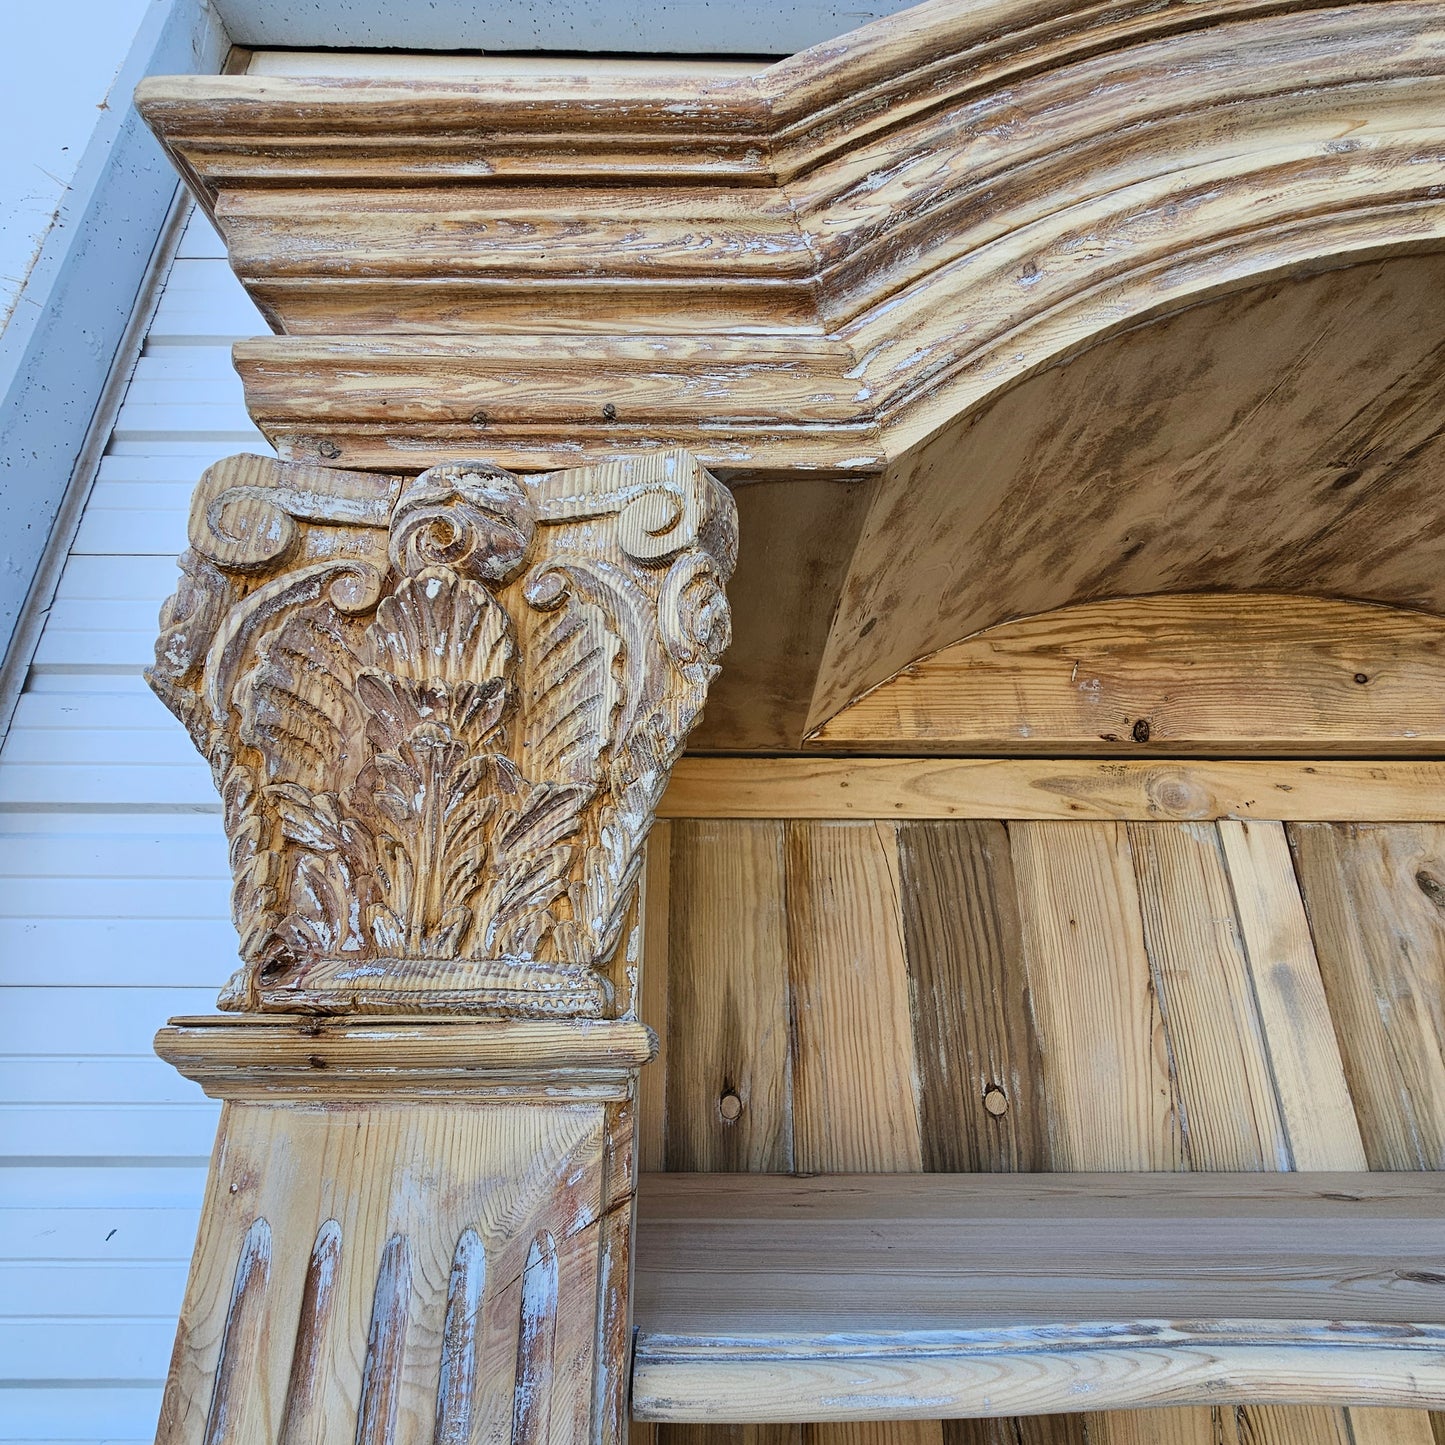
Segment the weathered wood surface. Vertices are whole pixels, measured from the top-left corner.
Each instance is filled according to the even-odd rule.
[[[1187,593],[1089,603],[991,628],[911,665],[828,720],[808,741],[824,749],[887,753],[1177,755],[1206,752],[1231,756],[1340,752],[1368,756],[1438,753],[1445,744],[1445,621],[1433,614],[1292,596]]]
[[[1352,599],[1441,612],[1441,534],[1434,486],[1445,452],[1435,419],[1444,319],[1434,301],[1445,278],[1445,259],[1428,254],[1256,287],[1107,339],[1068,365],[1050,369],[946,425],[883,475],[852,558],[813,698],[812,727],[821,725],[858,693],[918,659],[1001,622],[1089,602],[1174,592],[1255,591]],[[1425,728],[1438,727],[1438,700],[1429,700]]]
[[[149,681],[213,766],[235,873],[233,908],[243,965],[222,999],[232,1009],[608,1016],[631,1006],[612,978],[657,801],[730,637],[724,587],[736,555],[731,496],[683,452],[524,480],[482,462],[433,469],[411,479],[234,457],[210,467],[195,492],[180,588],[166,606]]]
[[[1165,591],[1268,590],[1442,610],[1437,429],[1444,222],[1437,118],[1445,91],[1445,10],[1437,0],[1348,5],[1212,0],[1185,13],[1134,2],[1104,10],[1006,0],[983,11],[939,0],[751,76],[612,75],[370,80],[264,76],[151,81],[141,104],[221,228],[238,272],[281,334],[237,350],[252,415],[288,458],[387,471],[482,455],[526,471],[686,444],[738,489],[744,534],[755,538],[734,666],[702,735],[717,749],[792,748],[860,694],[918,658],[1001,622],[1084,602]],[[1434,710],[1398,721],[1399,739],[1439,729]]]
[[[267,1020],[243,1026],[214,1020],[177,1022],[159,1040],[163,1054],[227,1098],[157,1436],[162,1445],[214,1445],[221,1441],[355,1440],[365,1445],[420,1439],[459,1443],[484,1438],[534,1445],[553,1439],[619,1443],[624,1432],[634,1077],[651,1044],[641,1026],[399,1022],[388,1027]],[[561,1027],[577,1036],[569,1069],[555,1069]],[[535,1032],[540,1048],[529,1062],[525,1042]]]
[[[671,818],[968,820],[1203,821],[1230,818],[1307,822],[1445,822],[1445,764],[1433,761],[1087,760],[683,757],[659,806],[660,816]]]
[[[1436,6],[1260,8],[1243,0],[1218,0],[1186,18],[1134,4],[1105,13],[1019,3],[975,15],[942,0],[787,60],[753,78],[537,77],[467,83],[187,77],[148,82],[140,104],[217,219],[245,283],[290,339],[245,350],[254,403],[286,447],[340,439],[351,465],[405,444],[435,451],[482,406],[500,447],[544,466],[557,441],[526,434],[537,392],[507,393],[519,357],[469,345],[482,379],[468,387],[444,338],[472,331],[506,343],[541,331],[532,302],[545,293],[547,329],[574,339],[578,388],[544,388],[565,411],[559,435],[611,450],[606,421],[648,438],[676,399],[712,463],[791,455],[799,465],[834,467],[901,451],[977,398],[1108,329],[1258,275],[1437,238],[1443,218],[1432,198],[1430,129],[1442,89]],[[703,416],[688,398],[693,358],[724,381]],[[361,338],[381,332],[403,339],[397,349],[367,347]],[[1355,145],[1334,146],[1344,124]]]
[[[816,1411],[888,1418],[954,1410],[1002,1415],[1031,1399],[1036,1405],[1177,1403],[1234,1390],[1262,1397],[1445,1403],[1445,1305],[1434,1277],[1445,1238],[1445,1177],[1423,1173],[1361,1180],[1358,1175],[833,1175],[817,1178],[748,1175],[648,1177],[639,1191],[634,1410],[658,1419],[810,1419]],[[1395,1366],[1376,1376],[1392,1343],[1400,1346]]]
[[[1116,1169],[1269,1170],[1439,1167],[1405,1142],[1431,1128],[1433,1093],[1418,1088],[1445,1050],[1431,953],[1445,932],[1428,893],[1430,829],[1312,825],[1293,832],[1343,840],[1399,838],[1403,862],[1371,875],[1378,900],[1352,885],[1364,929],[1399,902],[1412,950],[1401,962],[1322,931],[1320,907],[1339,909],[1337,885],[1301,866],[1307,917],[1280,825],[1230,822],[834,821],[673,821],[672,891],[733,885],[756,839],[767,837],[768,871],[751,871],[745,909],[701,896],[670,918],[668,953],[674,976],[720,958],[713,920],[729,916],[732,936],[759,917],[852,917],[820,931],[817,921],[753,937],[744,999],[733,987],[739,1040],[789,1036],[790,1049],[749,1053],[749,1098],[733,1114],[717,1107],[733,1075],[709,1057],[712,1026],[691,1027],[687,992],[670,992],[668,1088],[669,1109],[691,1109],[692,1144],[668,1160],[669,1169],[746,1168],[732,1142],[760,1125],[748,1111],[760,1099],[773,1137],[825,1139],[801,1107],[824,1108],[805,1080],[861,1070],[838,1094],[836,1155],[811,1144],[810,1169],[887,1168],[879,1134],[847,1102],[861,1099],[893,1120],[892,1157],[928,1171]],[[1090,1445],[1214,1445],[1220,1439],[1277,1445],[1350,1438],[1391,1445],[1429,1445],[1424,1414],[1264,1406],[1250,1385],[1249,1404],[944,1426],[946,1445],[1078,1445],[1087,1429]],[[1365,1033],[1352,1045],[1338,998],[1350,1009],[1385,1008],[1410,1021],[1395,1059],[1391,1033]],[[869,977],[881,1008],[816,1007],[824,989],[849,996]],[[890,1000],[900,988],[910,995],[911,1041],[897,1039]],[[689,1445],[688,1426],[659,1426],[665,1445]],[[801,1167],[784,1148],[762,1170]],[[833,902],[820,905],[799,899],[811,887]],[[1095,1060],[1102,1037],[1112,1065]],[[1043,1408],[1038,1394],[1013,1409]]]
[[[1328,1001],[1360,1127],[1364,1152],[1372,1169],[1445,1169],[1445,885],[1445,830],[1437,826],[1415,827],[1296,825],[1290,835]]]

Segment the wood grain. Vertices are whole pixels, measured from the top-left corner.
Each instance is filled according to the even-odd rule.
[[[658,810],[666,817],[869,819],[946,819],[1206,820],[1231,817],[1292,821],[1441,821],[1445,811],[1445,766],[1437,762],[1367,761],[1091,760],[683,757]]]
[[[1182,1164],[1183,1136],[1173,1091],[1158,1004],[1152,986],[1126,829],[1114,824],[1020,823],[1009,827],[1030,990],[1036,1012],[1051,1104],[1051,1160],[1058,1169],[1174,1169]]]
[[[263,1436],[283,1401],[288,1441],[355,1436],[374,1445],[405,1438],[539,1440],[554,1432],[617,1441],[617,1414],[609,1409],[624,1361],[610,1330],[628,1274],[628,1230],[619,1233],[608,1222],[629,1215],[631,1103],[625,1087],[613,1101],[594,1099],[582,1085],[553,1079],[547,1091],[529,1091],[515,1069],[493,1068],[490,1092],[466,1038],[453,1034],[448,1042],[458,1066],[449,1086],[428,1063],[421,1070],[427,1102],[409,1102],[404,1084],[393,1099],[349,1098],[343,1068],[330,1094],[303,1107],[230,1101],[226,1104],[157,1438],[170,1445],[227,1439],[238,1421],[252,1421]],[[330,1041],[333,1058],[373,1047],[365,1037]],[[268,1026],[252,1026],[258,1051]]]
[[[673,826],[669,959],[669,1019],[676,1022],[667,1083],[668,1117],[665,1156],[670,1171],[786,1170],[794,1164],[787,956],[789,921],[785,876],[784,823],[678,820]]]
[[[1298,1320],[1367,1318],[1379,1322],[1338,1333],[1340,1371],[1323,1396],[1349,1400],[1353,1372],[1393,1318],[1421,1315],[1414,1402],[1445,1388],[1426,1337],[1442,1317],[1430,1283],[1400,1291],[1401,1261],[1439,1257],[1442,1177],[1416,1173],[1360,1182],[1358,1175],[1212,1175],[776,1177],[660,1177],[644,1180],[639,1216],[637,1400],[644,1416],[725,1419],[763,1406],[785,1420],[849,1407],[821,1393],[851,1368],[863,1393],[850,1405],[867,1419],[922,1413],[910,1390],[949,1391],[951,1408],[992,1414],[1023,1396],[1035,1407],[1200,1400],[1213,1348],[1228,1354],[1227,1340],[1288,1376],[1328,1334]],[[1127,1320],[1251,1319],[1228,1327],[1211,1343],[1208,1327],[1153,1328],[1156,1362],[1126,1380],[1069,1358],[1117,1320],[1116,1349],[1152,1332]],[[1011,1372],[1033,1324],[1047,1322],[1049,1362]],[[976,1350],[990,1352],[997,1369],[970,1377],[967,1361]],[[1171,1360],[1197,1362],[1192,1384],[1181,1373],[1170,1388]],[[1264,1386],[1263,1403],[1290,1398]]]
[[[648,837],[641,898],[643,934],[642,974],[639,992],[641,1018],[659,1041],[651,1064],[639,1074],[636,1129],[639,1171],[660,1172],[665,1166],[670,1008],[670,915],[672,859],[672,822],[656,821]]]
[[[914,1051],[900,906],[902,891],[896,834],[889,824],[792,823],[788,825],[789,945],[793,1049],[795,1169],[817,1172],[919,1170],[922,1166],[918,1071]],[[854,1422],[806,1426],[805,1445],[942,1445],[938,1421]]]
[[[1268,1053],[1217,831],[1212,824],[1131,824],[1128,831],[1153,985],[1160,1009],[1183,1134],[1184,1156],[1191,1168],[1231,1170],[1289,1169],[1291,1161]]]
[[[1315,952],[1283,828],[1280,824],[1223,822],[1218,826],[1282,1115],[1295,1169],[1366,1169],[1364,1151]]]
[[[214,768],[230,850],[242,965],[222,996],[222,1008],[267,1011],[617,1016],[632,1005],[605,976],[624,947],[648,825],[730,635],[724,587],[736,554],[735,516],[730,494],[688,458],[677,454],[524,480],[481,461],[430,470],[414,478],[289,465],[262,457],[232,457],[209,468],[195,490],[180,585],[165,607],[149,682]]]
[[[1435,124],[1445,92],[1435,0],[1337,6],[1209,0],[1185,13],[1139,3],[1063,9],[1010,0],[977,14],[940,0],[749,75],[682,76],[671,66],[614,73],[413,78],[181,77],[148,81],[140,107],[221,229],[239,276],[278,334],[237,348],[250,413],[287,460],[382,472],[483,456],[527,473],[685,444],[741,491],[817,479],[787,567],[760,573],[738,652],[759,693],[754,713],[732,698],[708,737],[714,747],[788,747],[903,666],[988,626],[1074,604],[1145,593],[1256,589],[1441,610],[1433,398],[1439,390],[1442,179]],[[755,490],[754,536],[785,508]],[[834,481],[867,478],[867,520]]]
[[[1310,825],[1291,828],[1290,836],[1326,992],[1369,1164],[1372,1169],[1445,1168],[1445,975],[1445,832],[1436,827]]]
[[[888,825],[792,823],[787,836],[789,893],[787,917],[793,1036],[794,1168],[805,1171],[915,1171],[921,1168],[918,1089],[900,911],[899,867],[895,834]]]
[[[1048,1168],[1048,1103],[1042,1057],[1023,958],[1022,932],[1006,827],[999,822],[905,823],[897,829],[905,949],[912,992],[912,1019],[919,1072],[923,1168],[930,1172],[1028,1171]]]
[[[1089,603],[994,627],[912,664],[835,715],[811,734],[808,742],[832,749],[889,752],[1169,755],[1211,752],[1235,757],[1338,750],[1372,756],[1439,751],[1445,732],[1445,621],[1427,614],[1353,603],[1261,594],[1183,594]]]
[[[1430,6],[1353,13],[1344,26],[1296,6],[1274,14],[1240,0],[1217,0],[1185,23],[1147,10],[1041,16],[1020,0],[990,22],[960,18],[946,2],[804,53],[752,77],[612,76],[356,82],[257,77],[150,81],[139,104],[223,230],[245,283],[284,336],[244,357],[254,410],[290,414],[276,436],[284,448],[339,435],[350,465],[447,440],[409,421],[417,386],[386,391],[376,380],[395,364],[388,348],[365,347],[366,337],[480,334],[482,359],[506,336],[542,330],[518,297],[547,286],[550,324],[598,343],[577,356],[575,384],[531,392],[530,406],[574,408],[573,445],[595,448],[605,433],[600,383],[630,334],[653,341],[653,361],[636,360],[657,404],[676,394],[701,422],[739,413],[751,426],[697,427],[700,442],[749,461],[765,435],[804,458],[854,458],[859,438],[828,430],[829,391],[846,403],[859,431],[886,429],[897,454],[967,407],[1104,332],[1201,295],[1336,256],[1434,240],[1441,227],[1425,173],[1434,156],[1421,142],[1442,90]],[[745,368],[699,408],[667,354],[698,334],[816,351],[822,335],[847,357],[774,386]],[[458,388],[445,362],[431,366],[424,410],[454,406]],[[306,331],[356,339],[332,368],[318,365]],[[556,442],[486,421],[500,449]],[[1371,145],[1346,152],[1324,145],[1346,119]],[[374,405],[336,419],[335,397],[369,390]],[[1076,245],[1079,227],[1103,239],[1097,248]],[[319,190],[339,197],[322,212],[311,201]]]

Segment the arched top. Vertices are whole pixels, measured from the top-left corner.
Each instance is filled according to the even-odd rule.
[[[141,107],[216,217],[240,276],[284,337],[246,343],[236,353],[255,417],[285,456],[313,461],[323,441],[351,466],[391,468],[403,454],[419,468],[487,446],[508,467],[545,467],[679,443],[725,473],[874,472],[1023,377],[1144,319],[1260,280],[1441,243],[1445,232],[1445,4],[1326,5],[1229,0],[1185,6],[936,0],[748,77],[708,80],[615,78],[458,82],[189,77],[146,82]],[[347,379],[345,416],[333,404],[339,376]]]
[[[736,488],[744,548],[732,594],[737,638],[701,729],[704,747],[791,746],[907,661],[997,621],[1104,596],[1189,588],[1270,588],[1437,606],[1432,370],[1440,308],[1430,303],[1445,227],[1445,0],[1073,4],[1073,0],[936,0],[750,76],[490,79],[473,83],[247,77],[156,79],[142,88],[142,109],[220,226],[236,271],[279,333],[235,348],[251,414],[285,459],[406,473],[479,454],[524,473],[682,446]],[[1334,483],[1355,470],[1375,484]]]

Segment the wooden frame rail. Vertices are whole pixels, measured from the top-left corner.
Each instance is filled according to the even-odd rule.
[[[1445,1406],[1445,1174],[1308,1174],[1160,1175],[644,1175],[639,1194],[635,1295],[634,1418],[670,1422],[765,1422],[981,1416],[1237,1401]]]

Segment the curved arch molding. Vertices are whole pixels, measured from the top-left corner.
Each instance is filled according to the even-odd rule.
[[[1434,607],[1440,572],[1431,473],[1431,366],[1445,336],[1439,303],[1445,205],[1445,4],[1389,0],[1350,5],[1211,0],[1189,4],[937,0],[751,75],[710,81],[607,76],[450,83],[204,77],[146,82],[141,107],[222,229],[237,272],[280,334],[236,347],[251,412],[284,457],[395,472],[480,454],[512,469],[545,469],[682,444],[737,489],[744,557],[733,589],[738,638],[697,742],[716,747],[789,746],[909,660],[1007,618],[1136,590],[1267,588]]]

